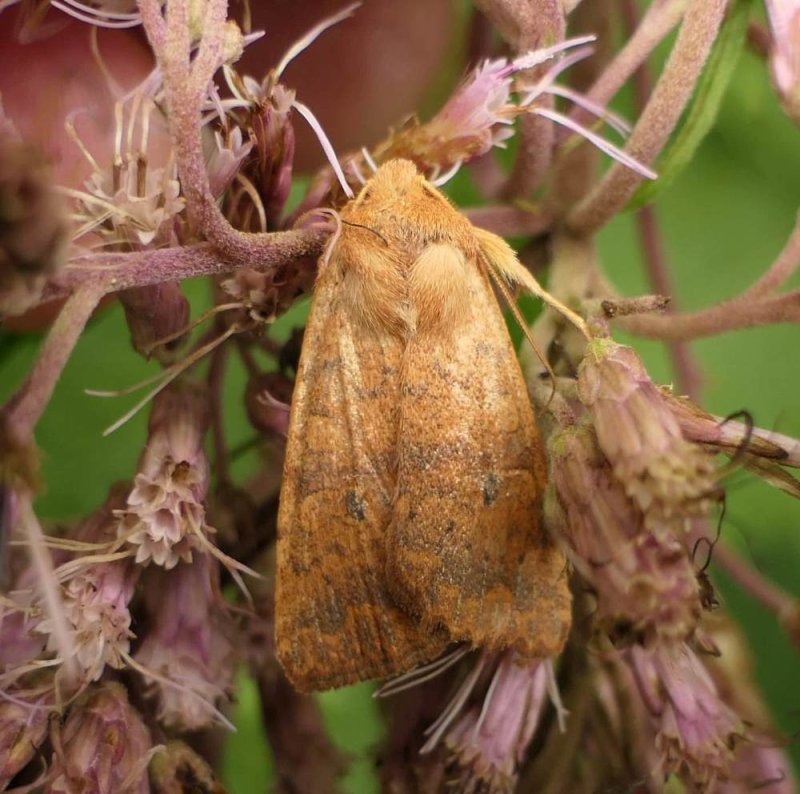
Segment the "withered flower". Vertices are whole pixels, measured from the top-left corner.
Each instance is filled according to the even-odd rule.
[[[231,691],[235,654],[230,617],[218,588],[218,562],[207,554],[195,554],[191,563],[182,563],[169,572],[154,572],[146,589],[151,625],[134,657],[157,699],[157,715],[166,726],[182,730],[199,730],[220,721],[227,723],[217,709],[217,705],[227,701]]]
[[[149,439],[139,464],[139,469],[125,509],[119,512],[119,535],[136,548],[136,563],[152,563],[170,569],[181,560],[191,561],[193,548],[208,548],[204,501],[208,486],[208,465],[203,447],[203,439],[208,420],[207,407],[202,394],[189,387],[177,386],[163,391],[154,401],[149,426]]]
[[[148,794],[147,765],[152,745],[151,737],[141,717],[129,703],[125,688],[113,682],[92,687],[72,706],[63,728],[54,721],[52,739],[54,751],[49,777],[48,791],[54,794],[72,794],[76,791],[91,791],[106,794]]]
[[[683,530],[692,517],[706,515],[715,492],[714,461],[702,448],[685,440],[679,424],[658,388],[652,381],[635,351],[610,339],[595,339],[588,346],[578,374],[578,391],[580,398],[591,414],[600,447],[628,495],[643,512],[648,528],[655,530],[667,525]]]
[[[613,634],[623,630],[630,639],[639,638],[644,640],[682,638],[692,633],[701,613],[699,589],[688,551],[681,539],[667,530],[653,531],[647,526],[643,512],[627,495],[601,451],[593,427],[584,424],[553,434],[549,444],[552,485],[546,501],[546,515],[550,526],[562,540],[577,571],[597,594],[597,622]]]

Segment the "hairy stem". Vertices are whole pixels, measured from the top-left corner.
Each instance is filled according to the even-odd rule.
[[[692,94],[718,32],[727,4],[726,0],[695,0],[688,8],[676,42],[667,63],[649,100],[626,144],[625,151],[645,165],[651,165],[669,138]],[[567,222],[570,229],[579,234],[589,234],[601,228],[623,208],[644,177],[616,162],[600,181],[568,215]]]
[[[241,264],[223,258],[208,244],[126,253],[111,252],[76,257],[47,284],[42,302],[64,297],[71,292],[102,277],[102,288],[109,293],[131,288],[208,275],[224,274],[234,270]],[[269,270],[303,257],[317,257],[322,251],[329,232],[321,228],[308,228],[257,236],[259,257],[244,261],[247,265]]]
[[[23,384],[11,398],[2,410],[9,431],[17,441],[24,444],[32,441],[34,428],[49,402],[56,384],[93,311],[106,290],[104,282],[97,280],[86,284],[68,299],[51,328],[35,363]]]

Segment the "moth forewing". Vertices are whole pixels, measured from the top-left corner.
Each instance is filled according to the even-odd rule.
[[[448,273],[461,273],[461,285],[419,272],[428,264],[442,271],[440,243],[435,258],[426,249],[413,267],[414,278],[426,286],[421,294],[411,289],[412,301],[421,300],[417,312],[424,317],[427,307],[458,304],[460,310],[446,312],[447,322],[421,323],[403,353],[397,493],[387,539],[387,580],[397,601],[429,628],[444,624],[453,639],[490,649],[513,648],[526,657],[550,657],[561,650],[570,622],[570,602],[564,558],[541,526],[541,505],[546,477],[545,462],[524,380],[503,317],[479,260],[452,247]],[[442,288],[437,300],[434,296],[436,283]]]
[[[403,342],[387,307],[374,306],[377,291],[364,262],[373,253],[376,267],[388,266],[380,251],[369,252],[369,238],[349,239],[358,232],[344,227],[341,242],[320,274],[306,329],[292,405],[278,523],[276,602],[276,652],[289,679],[301,691],[323,690],[359,681],[396,675],[437,657],[449,644],[445,632],[424,630],[391,600],[385,582],[385,530],[390,517],[395,480],[394,466]],[[358,294],[373,298],[369,308],[353,298]],[[391,273],[382,273],[382,280],[391,284]]]
[[[564,559],[541,527],[540,510],[546,475],[543,452],[521,371],[485,271],[487,241],[408,161],[396,160],[383,165],[341,214],[341,233],[327,260],[323,259],[305,337],[293,401],[279,516],[276,603],[277,653],[290,679],[301,690],[322,689],[402,673],[441,654],[452,639],[487,648],[514,648],[527,657],[547,657],[560,651],[568,628],[570,603]]]

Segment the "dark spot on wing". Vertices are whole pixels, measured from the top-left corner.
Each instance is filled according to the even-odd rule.
[[[365,518],[365,509],[366,505],[362,497],[354,491],[348,491],[345,497],[345,503],[348,514],[358,521],[363,521]]]

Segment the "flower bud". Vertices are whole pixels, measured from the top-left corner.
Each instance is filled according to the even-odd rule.
[[[211,768],[206,761],[184,742],[178,741],[169,741],[161,751],[155,754],[150,764],[150,772],[151,794],[226,794],[225,790],[217,780]]]
[[[294,383],[281,373],[271,372],[254,375],[248,381],[245,394],[245,405],[250,423],[260,432],[267,435],[276,435],[284,438],[288,433],[289,409]]]
[[[54,755],[49,777],[52,781],[47,789],[48,794],[73,794],[78,791],[100,794],[148,794],[147,762],[152,743],[149,733],[140,716],[130,704],[124,686],[110,682],[90,688],[72,707],[62,730],[57,728],[53,737]]]
[[[627,494],[642,509],[648,528],[656,528],[671,521],[682,530],[692,517],[705,515],[715,486],[713,459],[699,447],[685,440],[681,433],[680,426],[661,393],[649,377],[634,349],[616,343],[609,339],[595,339],[588,346],[578,373],[579,397],[591,413],[600,448],[612,466],[614,474],[622,483]]]
[[[269,98],[253,115],[251,120],[257,157],[255,165],[258,177],[257,184],[263,200],[268,225],[273,226],[278,223],[285,203],[288,198],[291,185],[295,147],[295,130],[290,120],[290,113],[295,96],[294,92],[277,83],[273,88]]]
[[[177,281],[164,283],[122,291],[119,295],[130,331],[132,344],[135,350],[146,358],[153,357],[163,365],[168,365],[174,361],[176,351],[181,345],[185,337],[184,331],[189,320],[190,306]],[[163,344],[158,344],[164,339],[169,339]]]
[[[231,691],[235,656],[231,634],[232,624],[218,586],[218,563],[207,554],[195,554],[192,563],[182,563],[169,572],[153,572],[146,591],[151,624],[134,658],[142,667],[159,675],[149,682],[149,688],[157,696],[157,717],[168,727],[183,730],[198,730],[210,727],[218,716],[216,704],[228,700]]]
[[[800,2],[796,0],[765,0],[772,37],[772,44],[770,50],[770,65],[773,81],[785,111],[796,123],[800,124],[800,55]]]

